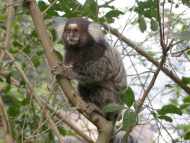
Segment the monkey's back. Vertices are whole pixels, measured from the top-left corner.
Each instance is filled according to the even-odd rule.
[[[118,92],[127,86],[126,75],[125,69],[120,55],[116,49],[110,48],[106,48],[106,49],[103,56],[95,60],[90,60],[84,63],[74,66],[73,70],[78,74],[78,83],[79,81],[78,87],[80,95],[82,96],[84,100],[94,103],[101,108],[103,108],[106,104],[111,103],[115,103],[119,102],[119,99]]]

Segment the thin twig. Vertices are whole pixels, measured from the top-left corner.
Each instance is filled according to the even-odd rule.
[[[48,124],[50,128],[57,137],[59,139],[59,143],[64,143],[64,139],[62,135],[60,133],[55,123],[49,115],[49,113],[46,107],[44,110],[44,115],[48,121]]]
[[[6,111],[5,106],[1,97],[0,95],[0,114],[1,120],[3,124],[3,127],[5,135],[5,142],[8,143],[13,143],[14,142],[13,139],[10,125],[8,115]],[[0,92],[2,92],[1,90]]]
[[[51,3],[50,4],[42,13],[42,15],[46,15],[45,14],[49,9],[55,5],[58,0],[55,0]]]
[[[110,0],[108,1],[103,4],[98,6],[100,8],[110,6],[108,5],[116,0]]]
[[[160,71],[165,62],[166,58],[167,57],[163,56],[161,62],[160,63],[160,67],[158,67],[149,84],[147,88],[146,90],[145,88],[145,90],[142,97],[139,101],[140,101],[138,106],[137,113],[140,112],[141,109],[143,105],[146,98],[153,87],[157,78]]]
[[[12,0],[7,0],[6,3],[6,17],[7,15],[6,24],[6,34],[5,38],[4,47],[2,48],[9,49],[11,46],[11,36],[12,22],[14,15],[15,12],[14,5],[9,5],[15,2]],[[8,117],[6,110],[5,111],[3,101],[0,97],[0,102],[1,106],[0,108],[4,125],[5,137],[5,142],[8,143],[13,143],[14,141],[12,134],[12,133]],[[1,57],[2,60],[4,56],[4,52],[2,51],[1,51],[2,52]]]
[[[150,62],[154,64],[155,66],[160,67],[160,63],[156,60],[143,50],[141,50],[145,48],[141,47],[132,41],[127,38],[119,32],[118,31],[117,29],[113,28],[110,26],[104,24],[103,26],[114,35],[120,38],[120,40],[124,42],[130,46],[132,48],[138,53],[144,57]],[[190,88],[182,82],[182,81],[177,75],[167,68],[163,66],[161,68],[162,71],[176,83],[188,94],[190,94]]]
[[[71,121],[68,117],[66,113],[63,111],[57,111],[59,112],[55,111],[55,110],[51,105],[47,103],[48,102],[43,99],[40,100],[45,104],[49,111],[50,110],[52,112],[54,112],[56,116],[60,119],[65,123],[72,129],[80,136],[88,142],[90,143],[94,143],[95,142],[80,129],[72,122]]]
[[[28,95],[34,99],[37,104],[43,108],[43,107],[48,108],[48,110],[55,112],[55,110],[46,103],[41,99],[35,95],[33,88],[33,86],[27,77],[24,72],[19,65],[20,64],[14,63],[16,68],[20,74],[23,79],[26,83],[30,91]],[[81,130],[78,129],[78,128],[71,124],[70,123],[66,118],[67,117],[63,116],[61,112],[59,113],[56,112],[55,115],[56,113],[56,116],[62,120],[75,131],[78,133],[79,133],[80,136],[90,143],[93,143],[92,139],[91,139],[87,136],[83,134]],[[12,54],[7,51],[5,51],[5,52],[10,59],[14,61],[15,61],[15,60]],[[54,131],[56,134],[57,136],[57,131],[58,130]],[[52,122],[52,120],[48,120],[51,122]],[[51,123],[50,123],[51,125],[53,124]],[[59,135],[58,137],[60,137]],[[62,140],[61,138],[60,140]]]
[[[171,53],[171,56],[174,57],[178,57],[182,55],[183,54],[185,53],[183,52],[190,51],[190,47],[186,47],[185,49],[175,52]]]
[[[26,95],[28,95],[34,99],[37,104],[38,102],[38,106],[39,105],[43,108],[44,106],[37,97],[36,95],[35,97],[33,86],[29,80],[24,72],[19,65],[20,64],[15,63],[15,66],[17,70],[18,70],[21,75],[21,76],[28,86],[30,91],[29,94]],[[63,139],[60,134],[56,127],[54,127],[54,123],[52,119],[49,117],[48,112],[48,110],[47,112],[44,108],[45,112],[44,110],[44,114],[47,119],[48,116],[48,122],[50,127],[58,138],[60,142],[61,143],[63,143]],[[11,53],[10,53],[7,51],[5,51],[5,52],[11,60],[15,60]]]

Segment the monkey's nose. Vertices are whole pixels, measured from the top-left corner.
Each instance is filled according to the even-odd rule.
[[[74,33],[72,32],[70,32],[69,35],[69,37],[74,37]]]

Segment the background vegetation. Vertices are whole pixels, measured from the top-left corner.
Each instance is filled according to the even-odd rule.
[[[190,35],[189,28],[190,16],[187,14],[190,9],[190,0],[143,0],[145,1],[137,0],[125,5],[123,9],[118,8],[116,4],[117,0],[98,1],[94,0],[86,0],[82,2],[75,0],[55,0],[43,1],[36,1],[44,17],[45,22],[48,28],[51,39],[54,43],[54,47],[59,55],[64,53],[63,47],[57,39],[52,24],[53,17],[60,16],[68,18],[82,16],[87,17],[99,23],[109,25],[117,28],[107,27],[107,38],[112,46],[119,49],[122,55],[128,74],[128,82],[129,88],[122,92],[124,96],[122,105],[107,105],[106,112],[120,111],[123,110],[124,114],[121,126],[124,130],[129,131],[138,124],[150,124],[154,133],[154,142],[184,142],[190,140],[190,73],[190,49],[189,45]],[[7,135],[18,143],[22,142],[29,143],[33,142],[48,143],[60,142],[60,138],[69,135],[78,135],[86,138],[73,128],[64,118],[57,115],[58,111],[68,111],[76,113],[75,109],[69,106],[68,102],[51,74],[47,65],[45,54],[34,27],[28,8],[22,0],[12,2],[8,0],[0,2],[0,95],[0,143],[9,142],[4,137]],[[135,29],[141,38],[133,39],[127,33],[131,29]],[[10,33],[8,31],[8,16],[12,20]],[[15,10],[10,17],[9,11],[12,6]],[[11,37],[7,35],[11,33]],[[79,117],[82,121],[84,119]]]

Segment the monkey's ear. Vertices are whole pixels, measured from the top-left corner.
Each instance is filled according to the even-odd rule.
[[[104,40],[104,33],[103,33],[101,28],[102,28],[100,24],[94,23],[90,23],[88,27],[88,31],[89,33],[93,38],[96,42],[98,42],[102,40],[103,38]]]
[[[55,29],[56,30],[58,39],[60,40],[62,36],[66,22],[67,22],[67,19],[62,17],[54,17],[53,20],[53,26]]]

